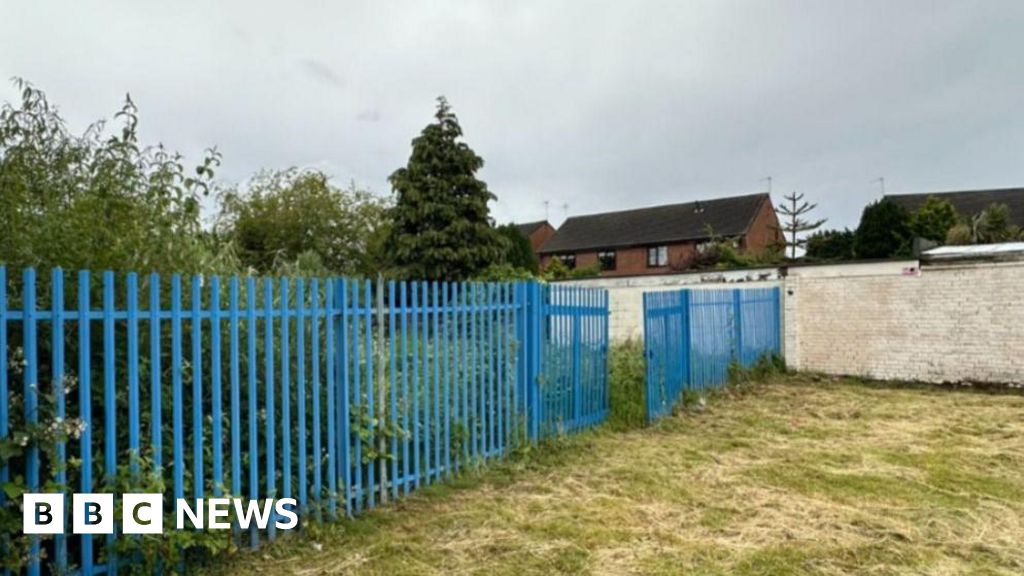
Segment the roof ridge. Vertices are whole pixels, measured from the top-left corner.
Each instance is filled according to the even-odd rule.
[[[771,201],[770,194],[762,192],[744,195],[686,202],[577,216],[567,219],[558,229],[552,238],[541,247],[540,253],[578,250],[599,247],[607,248],[672,243],[709,237],[709,226],[716,234],[727,236],[744,234],[748,231],[759,210]]]
[[[699,199],[682,202],[678,202],[619,210],[589,213],[571,216],[566,219],[566,221],[574,219],[590,217],[622,214],[636,212],[640,212],[646,210],[663,209],[689,205],[700,203],[707,203],[763,196],[767,197],[771,195],[767,192],[754,193],[706,199]]]
[[[1006,192],[1020,191],[1024,191],[1024,186],[1018,186],[1016,187],[986,188],[978,189],[949,190],[934,192],[916,192],[892,194],[886,194],[882,197],[893,197],[924,196],[952,194],[977,193]]]

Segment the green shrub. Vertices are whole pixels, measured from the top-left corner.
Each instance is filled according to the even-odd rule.
[[[787,372],[785,361],[781,356],[773,353],[764,353],[749,367],[744,367],[737,361],[731,362],[728,370],[729,384],[734,385],[763,381]]]
[[[182,156],[161,146],[146,145],[138,139],[139,114],[129,97],[111,123],[97,122],[80,134],[73,134],[44,93],[23,80],[14,80],[22,98],[15,103],[0,102],[0,263],[15,271],[23,267],[142,271],[219,272],[236,268],[233,262],[224,262],[212,237],[202,233],[200,205],[210,192],[221,155],[210,149],[195,168],[186,168]]]
[[[508,282],[538,280],[537,276],[528,270],[516,267],[506,263],[493,264],[471,279],[480,282]]]
[[[530,239],[522,233],[515,224],[506,224],[497,228],[505,243],[504,252],[502,259],[503,264],[515,269],[521,269],[536,275],[540,273],[538,257],[532,246]]]
[[[627,430],[644,426],[646,421],[645,386],[645,361],[642,342],[630,340],[612,346],[609,359],[610,369],[610,409],[608,424],[612,430]]]
[[[332,274],[372,276],[382,268],[381,263],[385,258],[379,237],[387,232],[387,210],[390,202],[350,184],[346,189],[335,185],[325,173],[316,170],[291,168],[279,171],[261,171],[251,178],[244,187],[228,187],[220,194],[221,212],[215,228],[219,237],[234,242],[243,265],[262,274],[274,273],[284,266],[290,266],[301,258],[317,257],[324,270]]]

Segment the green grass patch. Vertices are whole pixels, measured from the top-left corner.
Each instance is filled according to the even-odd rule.
[[[621,431],[643,427],[646,422],[646,377],[643,344],[637,341],[631,340],[615,344],[611,347],[609,359],[609,400],[610,408],[607,426],[612,430]]]
[[[773,374],[763,381],[752,380],[710,396],[703,411],[682,411],[648,428],[636,429],[642,411],[622,412],[620,433],[603,429],[520,449],[509,460],[466,472],[460,477],[354,519],[312,527],[258,551],[224,558],[213,572],[246,576],[258,574],[616,574],[780,575],[829,574],[1024,574],[1024,446],[1024,398],[1012,395],[969,394],[932,388],[886,388],[849,380]],[[620,380],[619,392],[638,389],[635,368],[628,358],[621,363],[634,380]]]

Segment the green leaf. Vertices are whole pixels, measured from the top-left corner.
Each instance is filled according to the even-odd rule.
[[[26,491],[26,487],[20,484],[13,482],[8,481],[3,486],[3,491],[9,498],[14,499],[19,499]]]

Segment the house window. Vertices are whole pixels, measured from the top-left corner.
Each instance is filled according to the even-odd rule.
[[[571,269],[575,269],[576,265],[576,258],[575,254],[562,254],[555,257],[560,260],[567,268]]]
[[[598,253],[598,260],[602,271],[615,270],[616,266],[616,251],[603,251]]]
[[[655,247],[649,247],[647,251],[647,267],[663,267],[668,265],[668,259],[667,246],[657,246]]]

